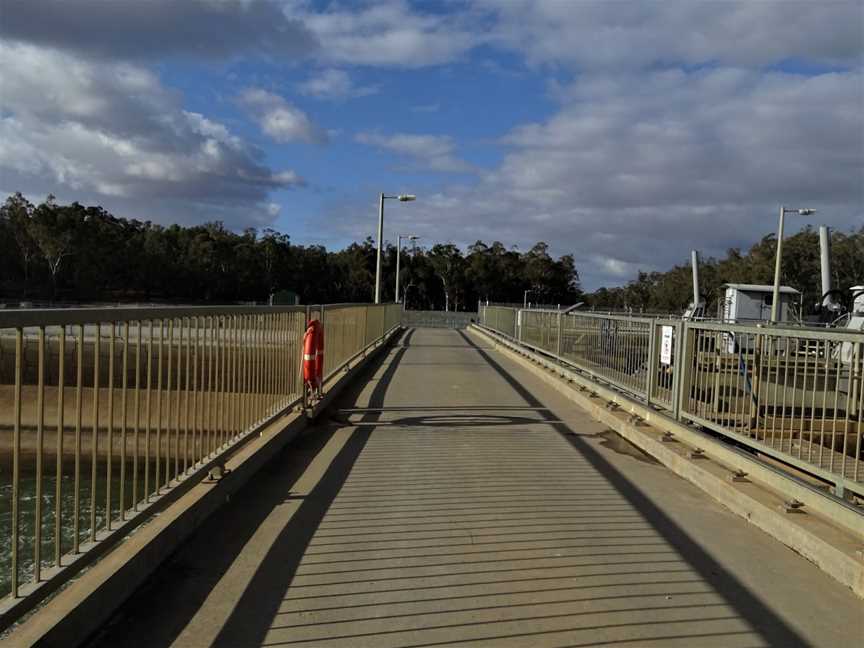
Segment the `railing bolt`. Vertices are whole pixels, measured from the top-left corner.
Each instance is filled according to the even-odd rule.
[[[800,510],[804,507],[803,503],[795,499],[793,499],[780,504],[780,510],[786,513],[799,513],[804,511]]]
[[[747,482],[751,481],[747,478],[748,473],[740,469],[734,471],[730,477],[731,481],[736,482]]]
[[[675,442],[676,440],[671,432],[667,431],[665,432],[664,432],[661,438],[661,441],[667,443]]]
[[[226,468],[223,460],[218,463],[209,470],[207,480],[213,482],[218,482],[228,474],[230,470]]]
[[[705,458],[704,449],[700,448],[694,448],[690,453],[690,459],[700,459]]]

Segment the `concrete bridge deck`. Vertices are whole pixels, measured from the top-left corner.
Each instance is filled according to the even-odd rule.
[[[525,370],[461,331],[419,329],[408,331],[364,383],[342,397],[326,421],[292,445],[212,518],[129,601],[89,646],[341,646],[345,647],[434,646],[854,646],[864,638],[863,602],[818,569],[615,436]]]

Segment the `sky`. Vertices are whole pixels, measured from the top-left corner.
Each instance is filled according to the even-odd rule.
[[[376,234],[379,192],[417,194],[416,203],[386,202],[385,239],[395,241],[397,234],[421,236],[423,245],[498,241],[523,251],[544,240],[554,255],[573,254],[585,289],[624,284],[640,270],[663,270],[688,260],[690,248],[715,257],[776,231],[779,205],[818,209],[806,222],[847,230],[864,225],[864,0],[848,2],[699,0],[651,2],[560,0],[323,1],[289,0],[0,0],[0,192],[102,205],[118,216],[185,225],[217,220],[234,230],[271,227],[290,235],[293,242],[338,248]],[[804,226],[802,217],[789,218],[787,233]]]

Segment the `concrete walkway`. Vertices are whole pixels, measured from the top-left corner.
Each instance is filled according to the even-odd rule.
[[[202,528],[123,608],[90,646],[340,646],[344,647],[525,646],[856,646],[864,641],[864,604],[796,554],[712,502],[706,496],[616,437],[524,370],[456,330],[409,330],[365,383],[343,397],[326,421],[292,446]]]

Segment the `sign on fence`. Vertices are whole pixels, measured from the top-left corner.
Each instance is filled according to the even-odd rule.
[[[673,344],[674,326],[663,326],[662,327],[662,332],[660,354],[660,359],[662,365],[672,365],[672,352]]]

